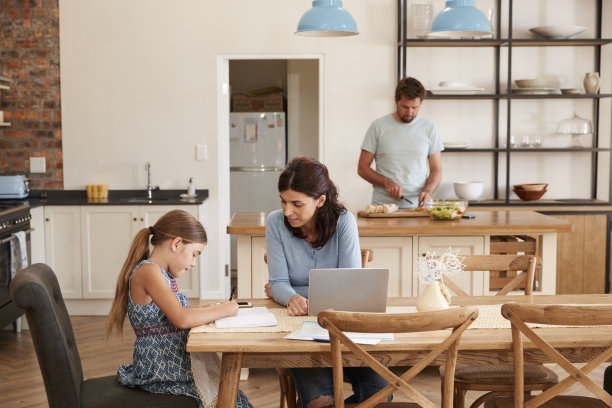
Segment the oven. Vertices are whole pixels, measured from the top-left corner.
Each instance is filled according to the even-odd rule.
[[[24,231],[26,234],[26,244],[28,260],[28,265],[30,262],[30,254],[31,250],[30,241],[30,233],[32,230],[30,226],[30,209],[29,205],[20,203],[8,204],[0,202],[0,330],[12,322],[16,331],[20,330],[17,320],[23,313],[14,303],[10,295],[9,290],[12,275],[11,270],[11,240],[17,240],[12,234],[19,231]]]

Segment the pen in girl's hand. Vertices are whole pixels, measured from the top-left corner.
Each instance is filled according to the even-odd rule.
[[[234,299],[236,292],[237,287],[235,286],[234,286],[231,291],[231,293],[229,299],[230,301]]]

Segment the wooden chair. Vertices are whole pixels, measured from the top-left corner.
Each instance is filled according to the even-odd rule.
[[[334,382],[334,408],[344,408],[342,344],[355,356],[389,382],[388,386],[355,407],[388,406],[387,397],[398,390],[417,404],[399,403],[403,407],[438,407],[408,383],[412,379],[444,352],[446,370],[450,375],[445,378],[443,388],[446,391],[443,396],[442,408],[451,408],[453,401],[453,382],[459,342],[462,334],[478,315],[478,309],[474,307],[462,307],[438,311],[428,312],[393,314],[323,311],[318,314],[318,323],[329,331]],[[452,327],[452,331],[446,339],[400,376],[397,376],[375,358],[363,347],[356,344],[345,335],[342,331],[376,333],[409,333],[448,329]]]
[[[280,394],[280,408],[297,408],[297,395],[294,382],[288,370],[284,368],[278,368],[277,371],[279,376]],[[361,257],[362,267],[366,267],[367,263],[373,261],[373,249],[361,249]],[[264,255],[264,261],[267,265],[267,252]]]
[[[454,408],[463,408],[465,404],[465,395],[467,391],[490,391],[474,401],[469,408],[475,408],[498,396],[511,394],[513,390],[514,369],[511,365],[496,364],[492,365],[458,366],[455,371],[454,392]],[[511,291],[520,288],[524,288],[524,294],[531,295],[536,268],[541,262],[539,257],[531,255],[469,255],[463,257],[464,271],[515,271],[519,272],[515,278],[504,286],[496,295],[506,295]],[[553,371],[542,365],[530,364],[525,366],[525,392],[530,396],[530,392],[547,389],[557,383],[558,377]],[[449,278],[445,277],[444,282],[455,294],[463,296],[470,296]],[[443,380],[445,374],[444,367],[440,367],[440,374]]]
[[[501,398],[490,402],[487,406],[498,408],[524,407],[528,408],[535,407],[577,408],[604,407],[612,406],[612,396],[588,377],[588,373],[601,364],[606,363],[612,356],[612,346],[606,349],[580,369],[575,366],[536,333],[527,323],[572,326],[583,326],[612,325],[612,306],[541,305],[519,304],[503,304],[502,309],[502,315],[511,322],[513,346],[515,380],[514,391],[514,398]],[[555,385],[530,399],[526,400],[524,392],[525,388],[523,375],[524,367],[523,344],[523,335],[527,338],[553,361],[570,375]],[[579,383],[592,392],[598,399],[587,397],[558,395],[575,383]]]

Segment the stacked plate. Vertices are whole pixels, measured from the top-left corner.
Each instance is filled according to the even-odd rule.
[[[511,91],[514,94],[549,94],[556,91],[557,88],[549,87],[549,81],[539,78],[537,79],[519,79],[515,80],[516,88],[512,88]]]
[[[445,94],[466,95],[475,94],[484,91],[484,88],[480,88],[473,85],[460,82],[452,81],[440,81],[439,86],[427,90],[432,94]]]

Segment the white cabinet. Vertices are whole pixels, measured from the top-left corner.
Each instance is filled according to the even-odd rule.
[[[30,234],[30,264],[41,263],[45,263],[46,260],[45,255],[45,230],[44,207],[35,207],[30,209],[31,220],[30,221],[30,226],[32,230]]]
[[[451,249],[454,251],[458,250],[458,255],[479,255],[489,253],[488,240],[483,236],[418,236],[418,257],[424,256],[428,253],[432,254],[441,255]],[[453,281],[459,285],[463,290],[471,295],[489,295],[489,273],[477,272],[464,272],[452,277]],[[417,258],[415,258],[413,282],[416,290],[412,295],[416,296],[422,292],[425,286],[418,278],[416,271],[416,264]]]
[[[63,296],[68,299],[114,299],[116,282],[134,237],[139,230],[153,225],[161,216],[171,210],[181,208],[198,218],[198,206],[112,206],[45,206],[45,249],[47,262],[57,274]],[[180,290],[189,297],[199,297],[199,264],[178,280]]]
[[[373,249],[373,260],[367,264],[367,268],[389,268],[389,273],[388,297],[408,297],[412,296],[413,237],[360,237],[360,248]]]
[[[46,206],[44,210],[45,216],[45,261],[52,269],[56,273],[63,297],[69,299],[80,299],[82,295],[81,252],[81,227],[80,206]]]

